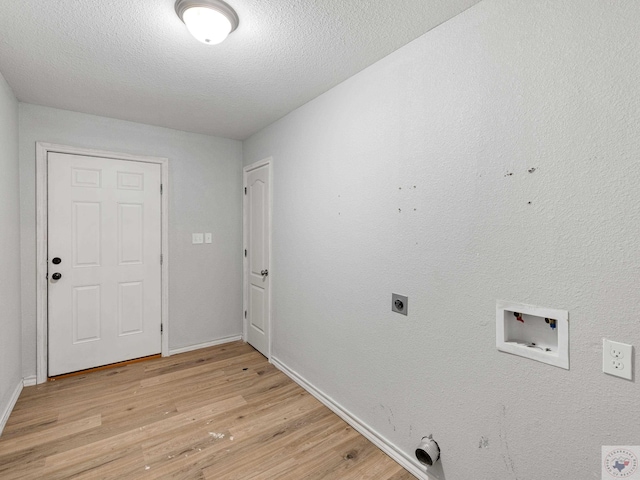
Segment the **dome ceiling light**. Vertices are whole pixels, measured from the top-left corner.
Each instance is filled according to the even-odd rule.
[[[178,16],[185,24],[190,32],[195,38],[203,43],[210,45],[218,44],[225,40],[228,35],[236,29],[239,23],[239,19],[236,13],[228,4],[221,0],[177,0],[175,4],[175,10]]]

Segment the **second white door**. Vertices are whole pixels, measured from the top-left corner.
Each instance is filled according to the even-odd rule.
[[[245,169],[245,236],[247,259],[245,272],[248,278],[246,295],[247,321],[247,342],[269,359],[270,317],[270,231],[271,227],[270,210],[270,163],[262,163],[255,166],[251,166]]]
[[[52,376],[160,353],[161,343],[161,166],[157,164],[55,153],[48,153],[48,375]]]

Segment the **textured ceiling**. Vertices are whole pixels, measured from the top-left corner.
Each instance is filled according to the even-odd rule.
[[[223,44],[215,46],[201,44],[191,36],[174,11],[174,0],[0,0],[0,70],[20,101],[183,130],[237,139],[247,137],[405,44],[481,0],[227,0],[240,16],[240,25]]]

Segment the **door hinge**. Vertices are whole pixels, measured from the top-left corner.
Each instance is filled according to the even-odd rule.
[[[247,192],[247,187],[244,187],[244,193],[246,196]]]
[[[247,257],[247,249],[244,249],[244,256]]]
[[[247,316],[247,310],[245,310],[244,313],[244,317],[246,320]]]
[[[161,328],[160,329],[161,333],[163,333],[163,324],[160,325]]]
[[[163,265],[163,254],[160,254],[160,264]]]
[[[160,184],[160,192],[162,196],[163,193],[163,184]]]

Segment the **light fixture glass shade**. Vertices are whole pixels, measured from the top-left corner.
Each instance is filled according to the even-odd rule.
[[[231,7],[222,0],[176,0],[175,9],[178,16],[185,24],[192,35],[201,42],[210,45],[221,43],[228,35],[238,27],[239,21],[237,14]]]
[[[231,30],[232,26],[228,18],[218,11],[204,7],[193,7],[186,10],[183,14],[183,20],[189,31],[195,38],[203,43],[211,45],[218,44],[226,39]]]

